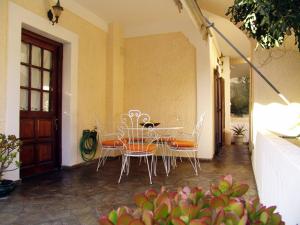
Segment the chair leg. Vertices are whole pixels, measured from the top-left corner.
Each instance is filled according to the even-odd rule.
[[[148,160],[148,157],[146,157],[145,156],[147,165],[149,176],[150,184],[152,184],[152,180],[151,176],[152,170],[153,156],[152,157],[151,162],[152,160],[151,165],[151,170],[150,168]]]
[[[122,160],[122,164],[120,176],[118,182],[119,183],[120,183],[122,176],[123,173],[126,165],[127,163],[127,156],[124,156],[124,159]]]

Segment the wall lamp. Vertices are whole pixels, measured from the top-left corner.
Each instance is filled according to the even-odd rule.
[[[48,18],[52,23],[53,26],[56,23],[58,23],[58,20],[60,16],[62,11],[64,10],[62,6],[60,4],[60,0],[58,0],[56,4],[52,6],[52,10],[50,8],[47,14]],[[51,11],[53,10],[53,12]]]

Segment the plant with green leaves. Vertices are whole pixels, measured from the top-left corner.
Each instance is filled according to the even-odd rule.
[[[282,1],[274,0],[235,0],[234,5],[229,8],[226,15],[229,15],[231,20],[234,24],[238,24],[240,29],[246,32],[249,37],[256,39],[263,48],[269,49],[277,46],[281,46],[285,40],[286,36],[295,35],[295,43],[300,51],[300,0],[286,0]]]
[[[99,225],[222,225],[246,225],[250,224],[271,225],[280,225],[284,224],[279,213],[275,212],[276,207],[266,207],[259,203],[258,199],[248,201],[243,197],[250,187],[246,184],[241,184],[234,182],[231,175],[223,176],[218,184],[212,184],[209,191],[206,192],[200,187],[189,188],[189,187],[180,188],[176,191],[170,191],[163,187],[159,193],[155,189],[150,189],[142,193],[136,194],[134,200],[137,208],[133,209],[126,207],[121,207],[116,210],[113,210],[107,215],[102,216],[99,220]]]
[[[234,135],[239,136],[245,136],[245,133],[247,130],[244,125],[235,125],[237,126],[233,126],[232,130]]]
[[[11,171],[15,170],[20,167],[20,162],[16,159],[20,150],[21,142],[15,135],[10,135],[6,136],[5,134],[0,134],[0,184],[3,179],[3,176],[5,172]],[[13,164],[15,165],[11,167],[12,163]]]

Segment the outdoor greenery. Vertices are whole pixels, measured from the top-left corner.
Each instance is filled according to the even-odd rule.
[[[17,156],[17,155],[20,150],[21,141],[14,135],[10,135],[6,136],[6,135],[0,133],[0,184],[3,177],[4,173],[10,171],[17,169],[20,165],[19,161],[16,160]],[[12,168],[9,166],[13,164],[15,164],[15,168]]]
[[[235,82],[231,82],[231,113],[238,116],[241,116],[249,113],[249,76],[241,76],[243,77],[235,78],[237,81]]]
[[[234,5],[229,8],[226,14],[230,16],[231,21],[235,24],[238,24],[240,29],[246,31],[249,37],[256,39],[261,46],[267,49],[282,45],[286,36],[295,34],[295,43],[300,51],[300,0],[235,0]]]
[[[259,203],[258,198],[251,201],[247,200],[243,197],[250,187],[246,184],[241,184],[234,182],[231,175],[227,175],[221,179],[217,185],[212,184],[209,191],[205,191],[200,187],[189,188],[189,187],[180,188],[176,191],[170,191],[163,187],[160,192],[150,189],[142,193],[135,195],[134,200],[137,207],[135,210],[124,206],[112,211],[107,215],[102,216],[99,220],[99,225],[219,225],[223,224],[230,225],[249,225],[253,224],[268,225],[279,225],[284,224],[279,213],[275,213],[276,207],[266,207]]]

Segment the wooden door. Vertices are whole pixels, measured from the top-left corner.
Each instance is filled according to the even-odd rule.
[[[218,70],[215,70],[214,74],[215,78],[214,84],[215,96],[215,154],[218,154],[220,151],[225,139],[225,132],[224,134],[225,128],[225,84],[224,80],[219,74]]]
[[[20,174],[22,178],[48,172],[60,168],[61,162],[61,89],[62,53],[62,44],[56,42],[23,29],[22,31],[21,60],[20,64],[21,68],[20,81],[20,138],[23,143],[20,155],[21,167]]]

